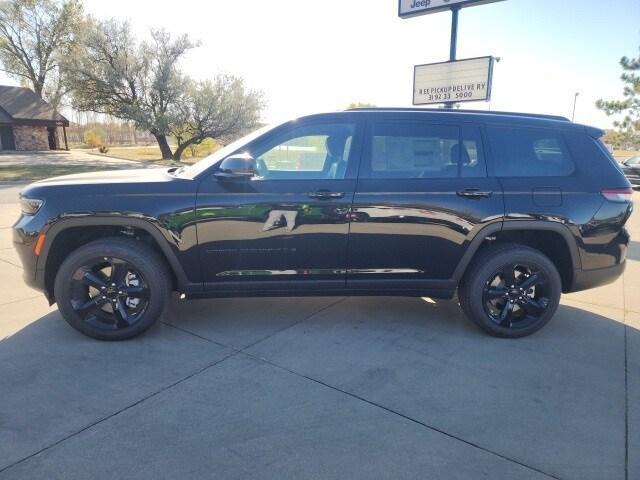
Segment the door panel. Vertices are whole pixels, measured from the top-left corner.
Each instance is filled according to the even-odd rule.
[[[256,158],[259,174],[249,180],[221,179],[211,175],[201,182],[197,201],[198,237],[205,286],[217,289],[290,289],[295,287],[344,288],[346,280],[346,259],[349,225],[349,212],[353,199],[361,133],[355,122],[345,125],[344,120],[339,124],[318,122],[307,125],[293,125],[243,150]]]
[[[354,201],[349,249],[349,285],[356,286],[355,280],[403,279],[425,280],[450,279],[469,244],[479,230],[488,224],[502,221],[503,201],[500,187],[496,179],[482,179],[452,180],[365,180],[359,182]],[[466,189],[480,189],[487,192],[493,192],[489,197],[473,198],[460,196],[458,192]]]
[[[355,288],[402,284],[406,288],[421,288],[429,280],[447,280],[452,278],[455,269],[471,241],[480,229],[489,224],[502,221],[504,210],[502,190],[497,180],[486,176],[483,143],[479,128],[395,122],[393,127],[371,124],[363,153],[362,170],[354,199],[348,257],[349,261],[347,285]]]
[[[351,205],[355,184],[355,180],[264,181],[246,182],[240,186],[210,178],[204,181],[198,196],[198,235],[204,271],[204,279],[207,283],[262,281],[285,281],[306,279],[338,281],[344,287],[348,227],[348,212]],[[308,195],[322,190],[344,193],[340,198],[313,198]]]

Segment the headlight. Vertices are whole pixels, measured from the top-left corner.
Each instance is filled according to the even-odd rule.
[[[35,215],[41,207],[45,201],[39,199],[23,197],[20,197],[20,202],[22,213],[26,215]]]

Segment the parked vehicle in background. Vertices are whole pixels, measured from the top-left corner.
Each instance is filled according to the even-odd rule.
[[[622,163],[622,168],[623,172],[627,178],[634,188],[640,187],[640,156],[636,156],[631,158],[630,158]]]
[[[92,337],[107,340],[129,339],[150,327],[159,316],[172,289],[188,297],[330,295],[393,295],[452,298],[457,294],[464,313],[489,334],[504,337],[522,337],[541,329],[555,314],[562,293],[589,289],[615,280],[624,270],[629,236],[624,226],[632,211],[630,184],[600,140],[602,130],[575,124],[562,117],[511,113],[414,109],[367,109],[309,116],[257,131],[190,167],[79,174],[39,181],[22,191],[23,214],[13,228],[14,242],[23,263],[25,282],[44,292],[73,327]]]

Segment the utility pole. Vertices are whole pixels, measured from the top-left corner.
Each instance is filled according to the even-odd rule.
[[[578,92],[576,92],[574,96],[574,100],[572,118],[572,122],[574,122],[575,118],[576,108],[578,96],[581,94]]]

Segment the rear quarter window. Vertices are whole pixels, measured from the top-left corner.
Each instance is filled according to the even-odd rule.
[[[487,132],[494,159],[496,175],[500,177],[527,177],[570,176],[575,170],[575,166],[562,134],[549,129],[501,127],[488,127]]]

